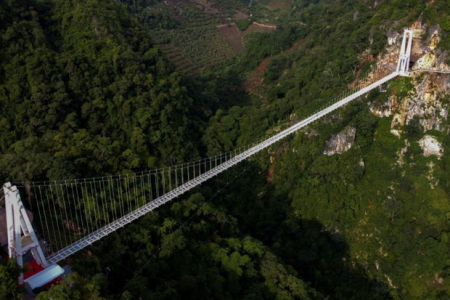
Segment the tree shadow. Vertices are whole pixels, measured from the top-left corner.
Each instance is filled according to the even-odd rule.
[[[332,299],[390,299],[389,290],[386,284],[370,279],[362,268],[362,267],[350,261],[349,245],[341,234],[328,232],[321,223],[316,220],[311,220],[299,219],[294,226],[281,226],[282,229],[276,240],[283,241],[275,251],[286,263],[294,267],[301,277],[309,282],[318,291]]]
[[[229,189],[230,194],[220,203],[227,208],[230,214],[237,218],[241,232],[246,235],[250,235],[266,244],[284,263],[293,267],[301,279],[310,283],[313,288],[328,299],[391,299],[388,287],[385,283],[370,279],[363,268],[350,260],[349,245],[341,234],[327,231],[323,224],[316,220],[309,220],[295,217],[291,215],[291,199],[286,195],[276,194],[273,187],[269,186],[263,189],[264,193],[254,193],[261,190],[261,181],[256,179],[266,180],[261,169],[256,168]]]

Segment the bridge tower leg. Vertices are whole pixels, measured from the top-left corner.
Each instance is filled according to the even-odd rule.
[[[408,70],[409,72],[410,57],[412,45],[413,37],[413,30],[407,29],[404,32],[402,43],[400,51],[398,63],[396,71],[402,76],[408,76],[409,74]]]
[[[5,206],[7,223],[8,243],[8,251],[10,259],[15,259],[18,265],[22,268],[23,266],[23,255],[31,250],[34,258],[38,264],[45,268],[48,267],[48,264],[27,214],[23,204],[18,190],[16,186],[12,186],[11,183],[6,183],[3,187],[5,198]],[[21,274],[19,278],[19,283],[23,284],[23,274]]]

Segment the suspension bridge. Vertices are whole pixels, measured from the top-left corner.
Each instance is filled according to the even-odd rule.
[[[397,77],[409,75],[410,56],[413,34],[413,30],[405,30],[396,71],[375,71],[356,88],[347,91],[326,107],[280,132],[256,144],[197,161],[166,168],[144,172],[115,176],[45,182],[33,182],[25,185],[6,183],[3,186],[7,224],[9,257],[16,260],[19,265],[23,267],[23,256],[30,250],[36,262],[45,269],[24,281],[33,288],[40,286],[60,275],[62,270],[57,263],[121,228],[214,177],[305,127]],[[19,191],[27,197],[27,203],[35,216],[32,224],[27,214]],[[18,281],[23,282],[22,275]]]

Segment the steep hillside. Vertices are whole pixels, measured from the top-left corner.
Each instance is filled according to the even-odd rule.
[[[448,205],[450,197],[448,187],[448,109],[450,75],[445,75],[449,68],[450,31],[447,25],[450,7],[445,1],[369,2],[364,3],[323,1],[313,4],[306,1],[294,1],[292,17],[305,24],[297,35],[279,40],[269,34],[260,35],[237,67],[252,80],[256,73],[259,90],[249,89],[252,104],[214,118],[212,123],[217,132],[233,118],[238,125],[234,125],[237,141],[251,140],[253,136],[279,129],[283,123],[299,119],[326,103],[348,87],[357,85],[372,66],[384,67],[387,71],[395,69],[403,27],[415,28],[412,64],[413,74],[408,78],[400,78],[340,112],[310,128],[291,141],[272,149],[261,161],[264,171],[261,181],[270,181],[265,187],[256,187],[244,196],[234,192],[224,203],[240,221],[242,229],[269,245],[321,293],[337,299],[363,298],[352,285],[357,275],[343,276],[345,270],[357,273],[361,271],[371,280],[372,297],[403,299],[444,299],[448,297],[449,281]],[[329,235],[328,246],[308,222],[318,222]],[[280,51],[295,43],[299,46],[293,51]]]
[[[202,149],[201,138],[204,122],[217,102],[215,91],[208,92],[208,85],[186,81],[172,69],[151,41],[146,29],[118,1],[14,1],[0,2],[0,104],[0,181],[52,180],[124,173],[187,161],[200,156]],[[315,290],[297,276],[297,272],[285,264],[267,247],[251,237],[240,235],[235,219],[222,208],[210,202],[226,184],[216,179],[214,188],[205,187],[182,202],[176,202],[146,217],[67,261],[75,271],[60,285],[38,295],[38,299],[85,299],[122,298],[171,299],[183,297],[228,299],[242,297],[258,298],[262,295],[307,298],[316,294]],[[20,289],[14,284],[18,269],[0,259],[0,298],[20,299]],[[34,204],[26,202],[29,208]]]
[[[377,280],[372,291],[385,292],[395,299],[446,299],[449,290],[448,219],[450,194],[448,188],[448,108],[450,75],[438,73],[418,72],[424,69],[440,72],[448,71],[449,30],[446,26],[449,8],[443,0],[426,3],[409,1],[399,6],[395,3],[383,2],[363,8],[363,4],[348,6],[344,13],[344,5],[331,7],[322,2],[305,6],[300,13],[303,22],[316,26],[304,38],[304,46],[289,54],[283,53],[270,60],[260,88],[266,95],[260,100],[269,103],[271,113],[284,102],[292,106],[292,118],[329,99],[346,83],[358,84],[359,69],[368,70],[371,64],[395,69],[402,29],[407,26],[416,29],[413,54],[413,72],[410,78],[399,78],[380,91],[375,91],[362,101],[352,104],[339,115],[331,117],[301,133],[291,142],[284,145],[284,151],[273,149],[270,159],[266,157],[267,170],[273,190],[264,188],[264,199],[275,197],[288,198],[289,208],[286,212],[285,228],[272,238],[255,230],[248,224],[249,231],[277,249],[277,253],[291,264],[305,276],[326,295],[345,290],[349,286],[326,282],[331,275],[321,268],[323,253],[313,245],[305,248],[303,235],[297,232],[303,228],[305,220],[318,220],[334,239],[336,248],[343,239],[348,243],[348,252],[341,252],[340,258],[345,266],[356,271],[363,269],[368,277]],[[333,13],[341,13],[341,18],[332,19]],[[297,243],[289,234],[298,235]],[[259,99],[261,91],[253,96]],[[415,4],[416,10],[407,9]],[[329,16],[328,22],[320,23]],[[262,227],[269,222],[261,221]]]
[[[450,31],[450,2],[442,0],[380,1],[321,0],[265,1],[114,1],[0,1],[0,180],[30,180],[71,178],[123,173],[189,161],[194,158],[221,153],[256,141],[299,120],[327,104],[341,93],[360,84],[377,66],[388,72],[394,68],[404,27],[415,28],[412,74],[395,80],[184,196],[122,229],[65,261],[76,271],[64,283],[38,295],[38,299],[62,297],[69,299],[446,299],[450,297],[450,184],[449,93],[450,75],[442,74],[449,69]],[[230,18],[244,28],[250,11],[261,21],[276,25],[275,31],[248,33],[240,57],[210,66],[195,82],[178,74],[154,45],[155,31],[168,32],[186,39],[185,47],[195,47],[194,37],[211,31],[195,31],[189,36],[182,32]],[[165,55],[183,57],[176,67],[198,63],[173,44]],[[15,274],[15,268],[0,265],[1,274]],[[2,281],[2,289],[17,294],[9,281]]]
[[[2,3],[0,81],[0,154],[0,172],[2,181],[7,179],[18,180],[72,178],[122,172],[126,170],[153,167],[175,161],[184,161],[195,156],[197,145],[189,139],[202,116],[195,110],[203,105],[198,98],[195,106],[182,82],[182,78],[170,68],[143,28],[127,12],[125,8],[112,1],[104,3],[93,1],[66,1],[18,2],[13,1],[9,4]]]

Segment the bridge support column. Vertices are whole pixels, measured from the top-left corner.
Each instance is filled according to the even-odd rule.
[[[412,45],[413,35],[413,30],[406,29],[404,32],[402,43],[400,51],[398,63],[397,68],[397,73],[402,76],[407,76],[409,75],[409,71],[410,57]]]
[[[8,245],[8,251],[10,259],[15,259],[18,265],[22,268],[23,266],[23,254],[24,256],[30,249],[34,258],[38,264],[45,268],[49,266],[48,265],[40,245],[22,202],[19,192],[16,186],[12,186],[11,183],[6,183],[3,187],[5,198],[5,206],[7,221]],[[19,283],[23,284],[23,274],[21,274],[19,278]]]

